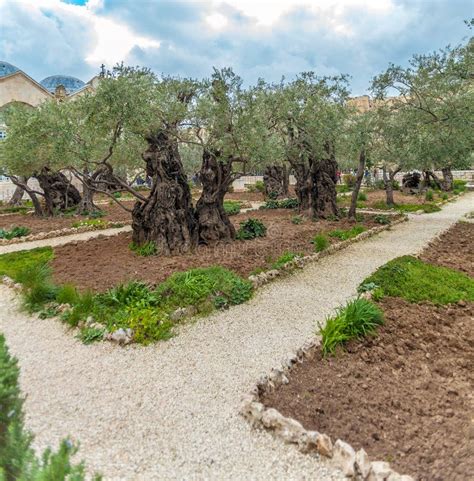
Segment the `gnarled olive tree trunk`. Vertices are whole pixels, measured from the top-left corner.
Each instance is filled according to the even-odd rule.
[[[337,171],[338,167],[332,147],[328,142],[325,147],[327,154],[326,158],[319,160],[313,160],[311,163],[310,177],[311,175],[311,204],[312,216],[315,218],[326,218],[332,215],[339,216],[339,211],[336,200],[337,196],[336,186],[337,182]]]
[[[308,165],[301,163],[294,163],[293,166],[294,171],[296,180],[295,190],[299,205],[299,211],[306,211],[310,209],[310,198],[311,188],[310,169]]]
[[[151,190],[148,198],[136,202],[132,212],[133,242],[138,245],[142,245],[148,242],[155,242],[158,254],[166,255],[187,252],[193,249],[197,243],[197,232],[190,190],[181,160],[176,139],[169,133],[165,131],[159,131],[147,137],[148,147],[142,156],[146,163],[146,173],[153,181]]]
[[[62,172],[55,172],[46,167],[44,167],[39,173],[35,175],[44,194],[45,208],[45,214],[48,216],[52,216],[57,211],[63,211],[69,208],[77,206],[81,200],[81,196],[78,190]]]
[[[232,162],[223,162],[219,160],[219,153],[204,150],[203,155],[203,160],[199,176],[202,186],[202,194],[196,205],[196,216],[198,224],[199,238],[199,242],[208,245],[213,245],[220,242],[228,242],[235,239],[235,229],[226,213],[224,209],[224,197],[234,179],[232,172]]]
[[[288,186],[286,186],[286,193],[285,190],[285,173],[283,167],[275,165],[270,165],[272,166],[267,166],[264,172],[263,179],[264,184],[265,188],[265,192],[266,196],[270,197],[275,199],[283,197],[288,194]]]
[[[441,182],[441,189],[446,192],[453,190],[453,181],[454,181],[452,172],[450,167],[443,167],[442,170],[443,179]]]

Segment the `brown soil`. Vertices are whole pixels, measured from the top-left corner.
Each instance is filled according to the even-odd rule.
[[[48,232],[54,230],[72,227],[73,223],[87,219],[87,216],[61,216],[45,218],[35,216],[31,214],[14,214],[10,215],[4,215],[0,216],[0,228],[8,230],[16,226],[21,226],[28,227],[33,235],[42,232]],[[100,219],[107,221],[131,223],[131,214],[123,209],[115,203],[111,205],[107,203],[99,205],[100,209],[106,212],[105,216]],[[133,208],[133,202],[124,202],[127,208]]]
[[[264,404],[276,408],[284,415],[298,419],[305,427],[329,434],[334,439],[339,438],[348,442],[356,449],[364,448],[372,460],[387,460],[399,473],[413,475],[417,480],[436,481],[467,481],[474,471],[474,432],[472,423],[474,376],[474,335],[473,326],[474,302],[466,306],[438,307],[428,304],[411,304],[399,298],[386,298],[380,303],[385,312],[386,323],[379,331],[377,336],[350,343],[345,352],[339,351],[335,357],[323,358],[319,355],[296,367],[290,377],[290,382],[264,398]]]
[[[226,200],[237,200],[246,201],[263,202],[265,199],[263,194],[259,192],[253,192],[255,193],[247,192],[234,192],[232,193],[227,193],[225,197]]]
[[[473,277],[474,277],[474,223],[460,222],[447,231],[434,241],[421,253],[420,258],[425,261],[441,266],[457,269]]]
[[[348,228],[354,225],[345,220],[335,221],[315,221],[307,220],[296,226],[291,221],[296,212],[289,210],[260,210],[231,217],[233,224],[238,228],[240,222],[250,217],[260,219],[268,229],[266,237],[245,241],[237,241],[212,248],[200,245],[194,253],[165,257],[160,256],[142,257],[133,253],[129,248],[132,234],[126,233],[107,238],[97,238],[82,242],[55,247],[55,257],[52,263],[54,279],[57,283],[73,283],[81,289],[89,288],[97,291],[101,291],[118,284],[134,279],[139,279],[151,284],[159,283],[175,272],[187,270],[192,268],[219,265],[232,270],[243,276],[248,276],[255,268],[268,268],[271,263],[285,252],[291,252],[308,254],[314,251],[310,241],[317,233]],[[365,216],[364,225],[368,228],[375,226],[371,216]],[[331,238],[331,242],[337,241]]]
[[[386,460],[398,471],[424,481],[464,481],[471,478],[474,471],[474,427],[472,421],[474,410],[474,331],[473,327],[474,303],[460,303],[450,306],[435,306],[429,303],[411,304],[399,298],[386,298],[379,303],[385,314],[385,323],[374,336],[351,342],[334,356],[323,357],[320,353],[298,366],[291,372],[289,384],[280,386],[276,391],[262,396],[264,404],[300,421],[305,427],[329,434],[334,439],[339,438],[348,442],[356,449],[364,448],[372,460]],[[462,270],[473,276],[473,224],[459,223],[431,244],[420,256],[423,260]]]

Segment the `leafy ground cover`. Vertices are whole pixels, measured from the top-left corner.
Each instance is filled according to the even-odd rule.
[[[20,226],[17,226],[13,227],[9,230],[1,229],[0,227],[0,239],[10,240],[14,238],[19,238],[27,235],[31,232],[30,231],[27,227]]]

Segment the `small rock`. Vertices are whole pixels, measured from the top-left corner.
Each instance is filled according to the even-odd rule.
[[[317,451],[322,455],[328,457],[332,457],[333,453],[333,447],[331,439],[328,435],[324,434],[320,434],[320,435],[317,439],[316,443]]]
[[[345,476],[350,477],[355,476],[355,468],[356,454],[353,448],[348,444],[339,439],[334,443],[333,454],[333,461],[335,465],[341,469]]]
[[[302,451],[307,452],[317,451],[317,441],[320,435],[320,433],[316,431],[306,431],[306,433],[302,440],[300,447]]]
[[[367,481],[387,481],[389,477],[393,472],[390,467],[389,463],[380,461],[373,461],[371,465],[368,477],[367,476]]]
[[[275,409],[274,408],[270,408],[266,410],[265,411],[262,416],[262,422],[266,428],[276,428],[281,426],[283,416]]]
[[[467,303],[463,300],[459,300],[457,304],[459,306],[463,308],[467,306]]]
[[[127,331],[126,331],[122,328],[119,329],[111,333],[107,334],[106,339],[119,344],[120,345],[126,345],[132,342],[133,338],[127,334]]]
[[[92,325],[90,324],[94,323],[94,318],[92,316],[88,316],[86,319],[86,324],[88,325]]]
[[[186,308],[185,308],[179,307],[181,308],[178,308],[170,314],[170,320],[174,322],[178,321],[182,319],[186,316]]]
[[[274,269],[266,272],[266,275],[268,279],[272,279],[276,277],[280,274],[279,270]]]
[[[369,475],[371,464],[368,456],[364,449],[361,449],[356,452],[355,459],[356,470],[362,477],[364,479]]]
[[[305,436],[306,432],[302,425],[294,419],[290,418],[286,418],[282,416],[281,422],[281,426],[277,430],[279,435],[288,443],[300,443]]]

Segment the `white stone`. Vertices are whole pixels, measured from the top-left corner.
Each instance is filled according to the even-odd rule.
[[[282,416],[281,422],[281,426],[277,430],[278,434],[283,438],[285,442],[292,443],[298,443],[302,442],[306,432],[302,425],[294,419],[290,418],[286,418]]]
[[[338,439],[335,443],[333,449],[333,461],[335,465],[341,469],[345,476],[350,477],[355,476],[355,466],[356,454],[353,448],[347,443]]]
[[[333,447],[331,439],[328,435],[324,434],[320,434],[317,439],[316,443],[317,451],[322,455],[328,457],[332,457],[333,453]]]
[[[371,466],[368,477],[367,476],[367,481],[387,481],[390,475],[393,473],[390,467],[389,463],[381,461],[371,461]]]
[[[369,458],[365,450],[361,449],[356,452],[355,461],[356,465],[356,469],[363,479],[365,479],[369,474],[371,466]]]

